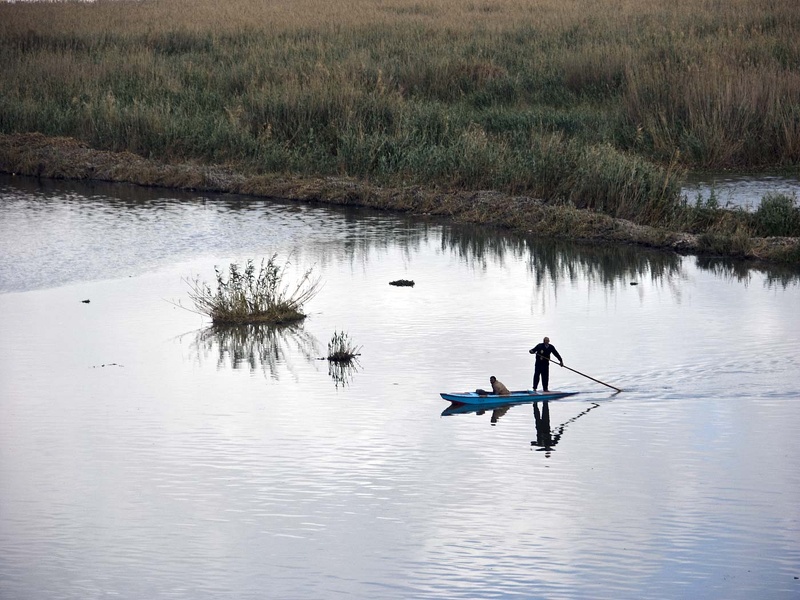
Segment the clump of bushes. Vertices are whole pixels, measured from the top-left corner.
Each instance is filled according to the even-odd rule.
[[[768,237],[773,236],[800,236],[800,209],[796,196],[778,193],[768,193],[763,197],[760,205],[754,214],[754,225],[757,235]]]
[[[243,268],[232,262],[226,272],[215,268],[216,280],[216,290],[197,278],[187,281],[190,287],[189,295],[199,313],[210,316],[214,324],[231,324],[262,323],[281,324],[295,322],[306,318],[301,308],[318,293],[320,283],[318,278],[313,278],[313,269],[307,269],[293,288],[285,282],[288,261],[281,266],[277,261],[277,254],[262,262],[257,270],[253,260],[248,260]]]
[[[360,346],[355,346],[350,339],[347,333],[335,331],[328,345],[328,351],[327,360],[334,362],[345,363],[349,362],[359,355]]]

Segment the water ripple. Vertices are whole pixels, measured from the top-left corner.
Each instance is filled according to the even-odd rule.
[[[116,197],[39,187],[24,194],[6,189],[0,211],[0,438],[0,582],[3,598],[262,598],[573,598],[742,597],[794,598],[800,545],[797,383],[800,361],[797,286],[773,287],[759,271],[742,280],[704,269],[690,258],[600,254],[600,249],[563,248],[367,213],[227,198]],[[239,337],[209,330],[204,320],[165,301],[185,293],[180,277],[248,253],[299,249],[302,259],[319,266],[327,282],[301,329],[283,336],[249,330]],[[621,394],[574,373],[553,367],[553,385],[581,392],[572,399],[548,404],[549,423],[528,404],[501,411],[440,416],[446,405],[438,392],[483,387],[492,373],[514,388],[530,385],[532,343],[549,333],[570,367],[625,389]],[[345,386],[334,381],[317,355],[333,331],[344,328],[363,349],[359,369]],[[394,289],[387,282],[402,277],[418,281],[412,289]]]

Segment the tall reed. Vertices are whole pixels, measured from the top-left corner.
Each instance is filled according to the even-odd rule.
[[[190,288],[189,295],[199,313],[210,316],[214,324],[237,324],[260,323],[280,324],[300,321],[306,316],[302,311],[304,304],[315,296],[319,288],[319,279],[313,278],[311,269],[307,270],[293,287],[286,283],[286,272],[288,263],[280,266],[277,261],[277,255],[273,255],[265,263],[263,259],[257,271],[253,260],[248,260],[243,268],[235,263],[230,263],[227,273],[215,268],[216,289],[196,278],[187,282]]]
[[[520,0],[466,1],[446,0],[279,0],[267,3],[250,0],[147,0],[143,2],[98,1],[0,4],[0,132],[34,131],[76,137],[98,148],[129,151],[168,161],[223,162],[252,172],[357,177],[388,185],[412,184],[525,193],[655,224],[680,211],[678,185],[683,167],[797,166],[800,162],[800,17],[795,0],[731,0],[727,2],[640,0]]]
[[[346,332],[335,331],[331,339],[328,343],[328,347],[327,360],[335,362],[349,362],[359,355],[361,347],[354,344]]]

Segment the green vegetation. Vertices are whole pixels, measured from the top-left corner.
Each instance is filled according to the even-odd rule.
[[[199,313],[210,316],[214,324],[231,324],[262,323],[279,324],[295,322],[306,318],[301,307],[318,292],[319,280],[313,279],[311,270],[306,271],[293,289],[283,284],[288,263],[281,267],[277,263],[277,255],[273,255],[266,263],[262,260],[258,273],[252,260],[247,261],[244,269],[234,263],[230,264],[226,278],[225,273],[215,268],[217,287],[215,292],[210,286],[197,278],[187,281],[190,287],[189,295]]]
[[[800,207],[795,196],[773,193],[764,196],[759,207],[754,215],[754,229],[760,236],[797,236],[800,229]]]
[[[98,1],[94,2],[0,3],[0,133],[40,132],[49,136],[69,136],[97,149],[133,153],[162,162],[224,165],[241,173],[298,178],[345,178],[383,187],[421,186],[444,191],[491,190],[628,219],[638,224],[694,232],[734,248],[750,235],[765,235],[763,219],[731,218],[713,206],[691,206],[679,196],[684,169],[799,168],[800,148],[800,14],[795,0],[596,0],[384,0],[298,0],[209,2],[205,0]],[[800,228],[790,219],[789,235],[800,236]]]
[[[331,339],[328,344],[328,351],[327,360],[335,362],[349,362],[359,355],[360,346],[356,347],[350,339],[347,333],[335,331]]]

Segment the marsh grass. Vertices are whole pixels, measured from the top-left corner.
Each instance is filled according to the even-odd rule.
[[[313,269],[306,270],[293,287],[285,282],[288,262],[279,266],[276,254],[266,261],[262,260],[257,271],[253,260],[248,260],[243,268],[234,262],[230,264],[227,272],[215,268],[216,280],[216,289],[196,278],[186,281],[190,288],[189,296],[195,306],[196,311],[210,317],[215,325],[257,323],[284,324],[300,321],[306,316],[302,311],[303,305],[315,296],[319,288],[319,279],[313,277]]]
[[[359,356],[360,346],[355,346],[346,332],[341,332],[335,331],[331,339],[328,343],[328,350],[327,359],[332,362],[345,363],[352,361],[355,357]]]
[[[796,196],[777,193],[765,194],[753,216],[755,230],[760,236],[800,236],[800,207]]]
[[[357,359],[360,354],[361,346],[355,346],[346,332],[335,331],[331,339],[328,343],[328,350],[327,354],[328,366],[328,374],[334,381],[337,388],[341,385],[343,387],[348,385],[360,366]]]
[[[732,0],[725,2],[638,0],[494,0],[490,3],[449,0],[279,0],[267,3],[254,0],[154,0],[135,2],[0,3],[0,132],[33,132],[74,137],[98,149],[127,151],[164,161],[222,163],[250,173],[353,177],[384,186],[414,185],[523,194],[661,227],[693,218],[678,196],[683,168],[795,166],[800,162],[800,15],[795,0]]]

